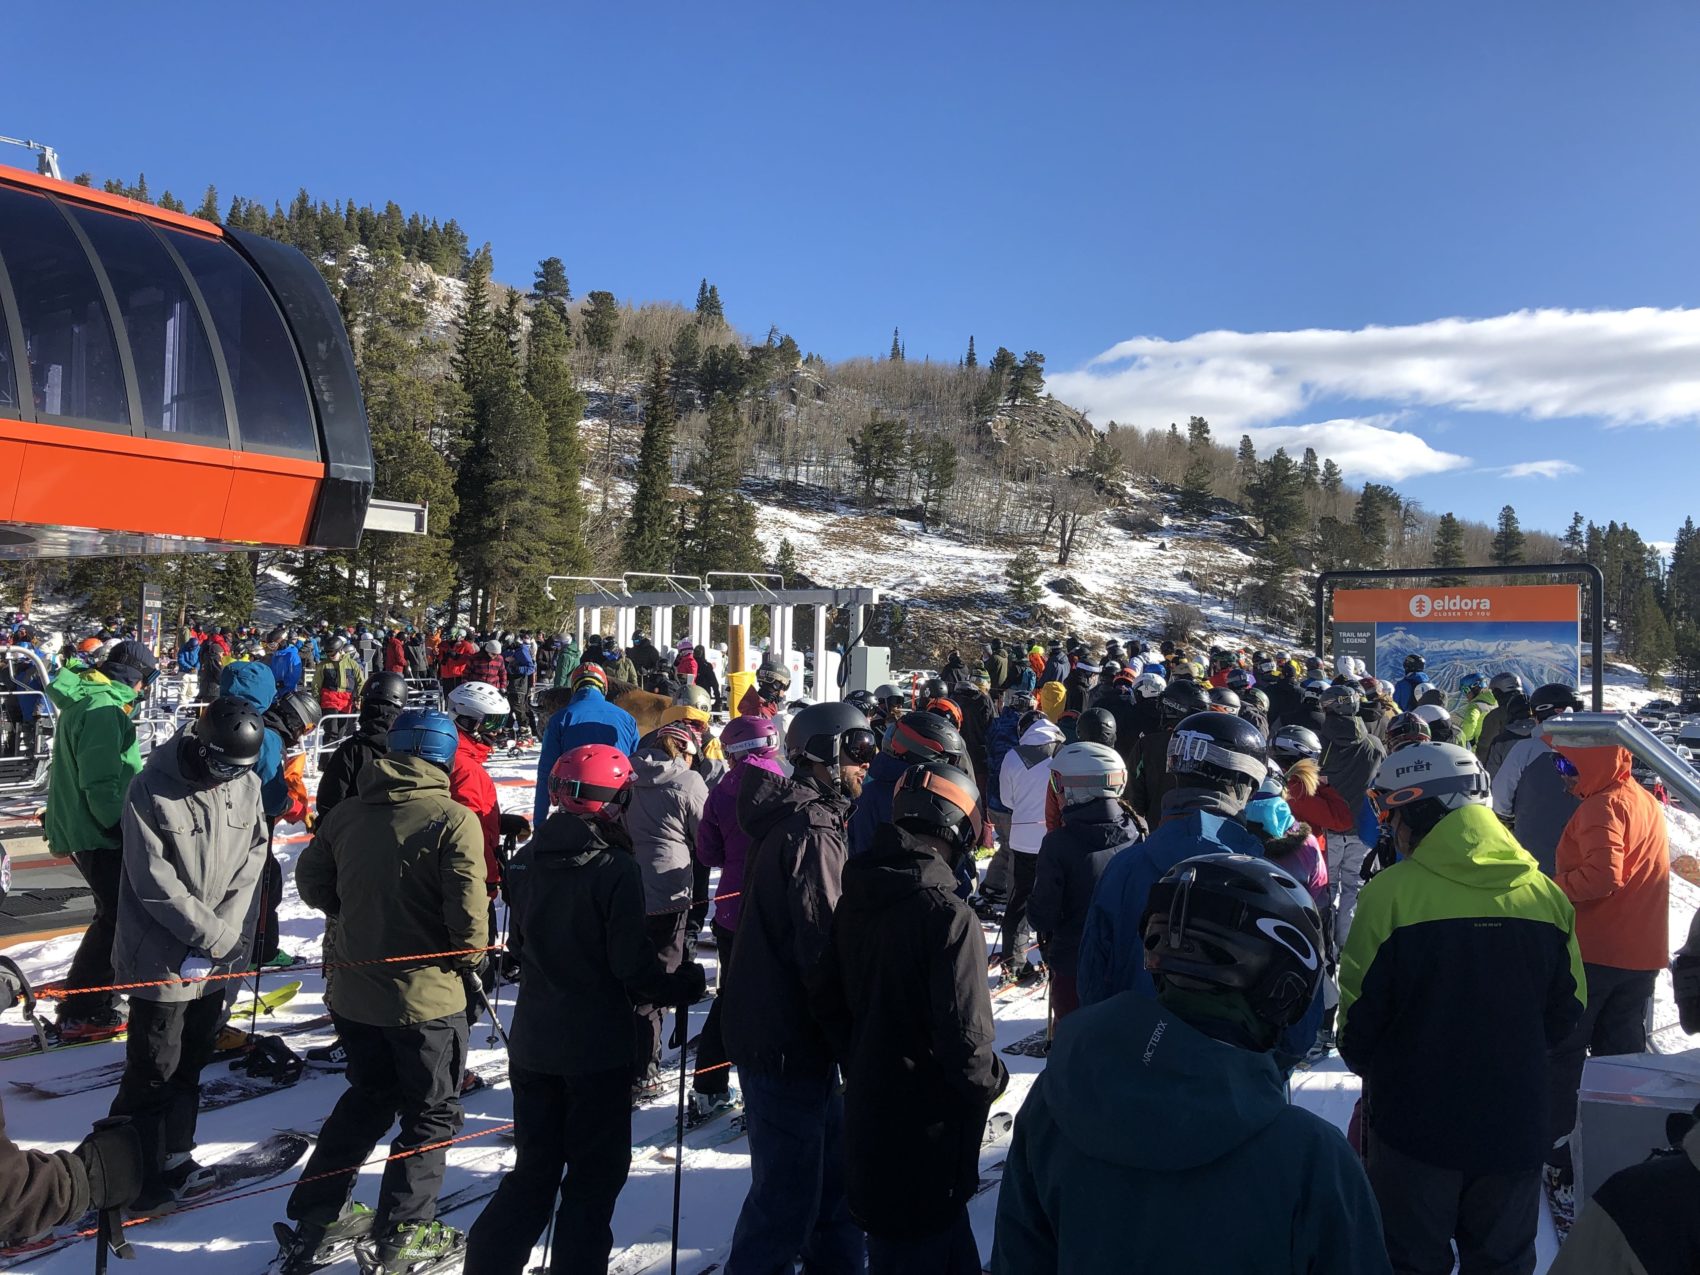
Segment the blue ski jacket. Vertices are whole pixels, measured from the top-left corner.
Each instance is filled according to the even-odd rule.
[[[269,666],[250,661],[234,661],[220,670],[219,694],[233,696],[244,700],[263,716],[280,694],[277,683]],[[277,817],[288,807],[289,795],[284,769],[282,736],[268,726],[263,733],[260,758],[255,771],[261,782],[262,809],[267,816]]]
[[[1049,1058],[1018,1116],[998,1202],[992,1271],[997,1275],[1166,1275],[1178,1271],[1330,1275],[1390,1275],[1377,1203],[1359,1160],[1339,1131],[1315,1114],[1287,1103],[1285,1077],[1273,1057],[1212,1039],[1152,1000],[1124,992],[1069,1015],[1059,1025]]]
[[[269,659],[269,668],[275,680],[278,695],[287,695],[299,688],[303,666],[299,651],[292,644],[272,653]]]
[[[999,790],[999,776],[1005,755],[1019,744],[1019,726],[1021,714],[1013,708],[1003,710],[993,721],[987,736],[988,792],[984,794],[988,809],[1006,812],[1010,809],[1002,800]]]
[[[1405,675],[1394,684],[1394,702],[1401,712],[1409,712],[1429,685],[1430,680],[1425,672],[1417,671]]]
[[[586,685],[574,695],[567,705],[550,718],[542,737],[534,803],[534,827],[541,827],[549,812],[548,778],[556,762],[563,753],[585,744],[610,744],[630,756],[637,748],[639,736],[635,720],[630,713],[609,702],[601,691]]]
[[[876,829],[891,820],[893,798],[896,784],[909,766],[902,759],[882,751],[870,765],[859,796],[855,802],[847,829],[848,855],[854,858],[872,846]]]

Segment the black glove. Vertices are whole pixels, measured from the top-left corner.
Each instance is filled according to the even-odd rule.
[[[140,1140],[128,1117],[108,1117],[97,1122],[88,1136],[72,1152],[84,1164],[89,1182],[89,1207],[97,1211],[128,1206],[139,1194],[143,1184],[143,1160]]]
[[[677,996],[677,1005],[684,1006],[694,1004],[704,999],[707,987],[707,978],[705,969],[700,963],[688,962],[681,965],[675,973]]]
[[[499,834],[504,840],[511,837],[518,841],[524,841],[531,837],[531,826],[529,821],[523,814],[504,812],[499,814]]]

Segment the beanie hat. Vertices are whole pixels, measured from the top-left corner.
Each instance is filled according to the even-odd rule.
[[[112,680],[126,685],[150,681],[157,672],[157,661],[152,651],[141,642],[131,639],[119,642],[113,647],[100,667],[102,673]]]

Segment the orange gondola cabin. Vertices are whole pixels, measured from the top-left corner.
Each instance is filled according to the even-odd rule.
[[[314,265],[299,250],[269,239],[26,171],[0,166],[0,557],[77,556],[98,553],[172,553],[195,549],[346,548],[357,545],[370,501],[374,475],[369,432],[347,332],[333,297]]]

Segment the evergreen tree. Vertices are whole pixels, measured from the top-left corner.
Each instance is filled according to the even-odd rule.
[[[964,361],[964,366],[971,369],[978,367],[978,362],[973,335],[971,333]]]
[[[625,539],[625,566],[630,571],[670,572],[675,541],[671,495],[671,458],[676,421],[664,358],[655,355],[643,395],[643,424],[635,489]]]
[[[685,543],[691,572],[702,576],[711,571],[760,571],[764,559],[756,535],[756,519],[753,507],[739,492],[745,453],[744,429],[733,404],[722,395],[710,402],[704,450],[700,467],[700,493],[693,506]]]
[[[1321,492],[1328,497],[1338,496],[1343,486],[1343,474],[1338,465],[1331,459],[1326,459],[1323,464],[1319,481]]]
[[[556,313],[561,322],[563,330],[570,335],[571,329],[568,308],[572,295],[568,278],[563,260],[555,255],[540,261],[534,276],[534,283],[531,295],[533,300],[547,303]]]
[[[1504,567],[1522,562],[1526,538],[1520,528],[1516,512],[1510,504],[1500,510],[1496,532],[1492,542],[1492,560],[1495,565]]]
[[[1235,476],[1242,493],[1247,491],[1258,474],[1258,459],[1255,446],[1249,435],[1242,435],[1237,451]]]
[[[1399,515],[1400,499],[1396,491],[1382,484],[1366,483],[1361,491],[1353,512],[1353,526],[1360,538],[1366,561],[1375,566],[1382,566],[1385,562],[1394,519]]]
[[[1123,456],[1112,440],[1111,433],[1095,433],[1090,451],[1084,468],[1101,489],[1120,480],[1123,468]],[[1112,422],[1109,429],[1114,430],[1116,425]]]
[[[463,305],[458,320],[458,332],[451,366],[456,379],[469,396],[475,395],[481,387],[479,381],[495,364],[495,352],[498,342],[495,321],[488,292],[493,264],[490,248],[487,243],[472,258],[466,273]]]
[[[1203,418],[1194,416],[1189,423],[1188,462],[1181,481],[1180,504],[1183,511],[1191,516],[1200,517],[1208,513],[1214,494],[1213,475],[1214,469],[1208,424]]]
[[[940,516],[945,493],[955,484],[957,472],[957,455],[955,446],[950,439],[936,435],[928,438],[915,430],[910,437],[910,462],[920,497],[920,520],[924,531]]]
[[[1004,573],[1014,607],[1030,613],[1042,598],[1041,579],[1043,567],[1035,551],[1030,547],[1023,547],[1005,566]]]
[[[789,537],[782,537],[773,563],[773,570],[780,575],[786,584],[791,584],[799,578],[801,569],[797,559],[795,549]]]
[[[1437,524],[1433,547],[1433,566],[1438,569],[1456,569],[1467,565],[1461,524],[1452,512],[1442,514]],[[1442,587],[1459,587],[1463,582],[1463,577],[1444,576],[1436,578],[1436,584]]]
[[[1246,498],[1249,509],[1262,523],[1264,538],[1290,542],[1299,531],[1305,520],[1302,481],[1299,472],[1284,448],[1277,448],[1268,460],[1259,463],[1253,457],[1253,475],[1246,489]]]
[[[890,361],[895,362],[903,361],[904,355],[898,328],[894,327],[890,349],[888,357]]]
[[[1574,513],[1562,542],[1562,560],[1568,562],[1585,562],[1586,552],[1585,537],[1583,517],[1579,511]]]
[[[582,316],[582,327],[585,343],[595,353],[598,369],[614,349],[620,326],[620,313],[614,295],[607,291],[592,291],[587,296],[588,307]]]
[[[1253,582],[1249,597],[1265,620],[1283,618],[1289,609],[1289,593],[1291,577],[1298,565],[1296,556],[1286,540],[1278,538],[1267,538],[1256,545],[1251,572]],[[1295,487],[1301,482],[1295,470],[1294,479]]]
[[[1320,490],[1320,462],[1314,447],[1307,446],[1304,450],[1299,468],[1302,486],[1305,496],[1312,496]]]
[[[725,318],[717,287],[711,284],[705,278],[700,282],[695,307],[696,322],[706,327],[716,328],[725,324]]]
[[[548,461],[542,476],[548,508],[548,542],[552,555],[552,574],[584,574],[590,570],[591,560],[585,537],[585,514],[581,483],[586,461],[579,429],[585,405],[568,362],[570,343],[560,310],[546,295],[532,310],[525,366],[525,388],[542,411],[546,424]]]
[[[1691,515],[1678,530],[1672,552],[1667,579],[1667,597],[1672,617],[1679,622],[1690,625],[1700,624],[1700,535]]]
[[[671,346],[669,384],[676,410],[682,414],[690,409],[694,402],[701,353],[697,327],[693,324],[685,324],[679,330]]]
[[[1043,371],[1045,359],[1043,354],[1031,350],[1026,352],[1010,376],[1007,394],[1008,402],[1012,404],[1035,401],[1039,397],[1044,385]]]
[[[1635,596],[1631,623],[1628,627],[1633,638],[1627,653],[1644,674],[1648,688],[1656,688],[1662,684],[1662,674],[1676,657],[1676,644],[1670,625],[1658,601],[1656,589],[1651,581],[1643,580]]]
[[[871,417],[851,443],[851,456],[864,509],[873,509],[899,476],[903,461],[906,430],[901,421],[876,416]]]

